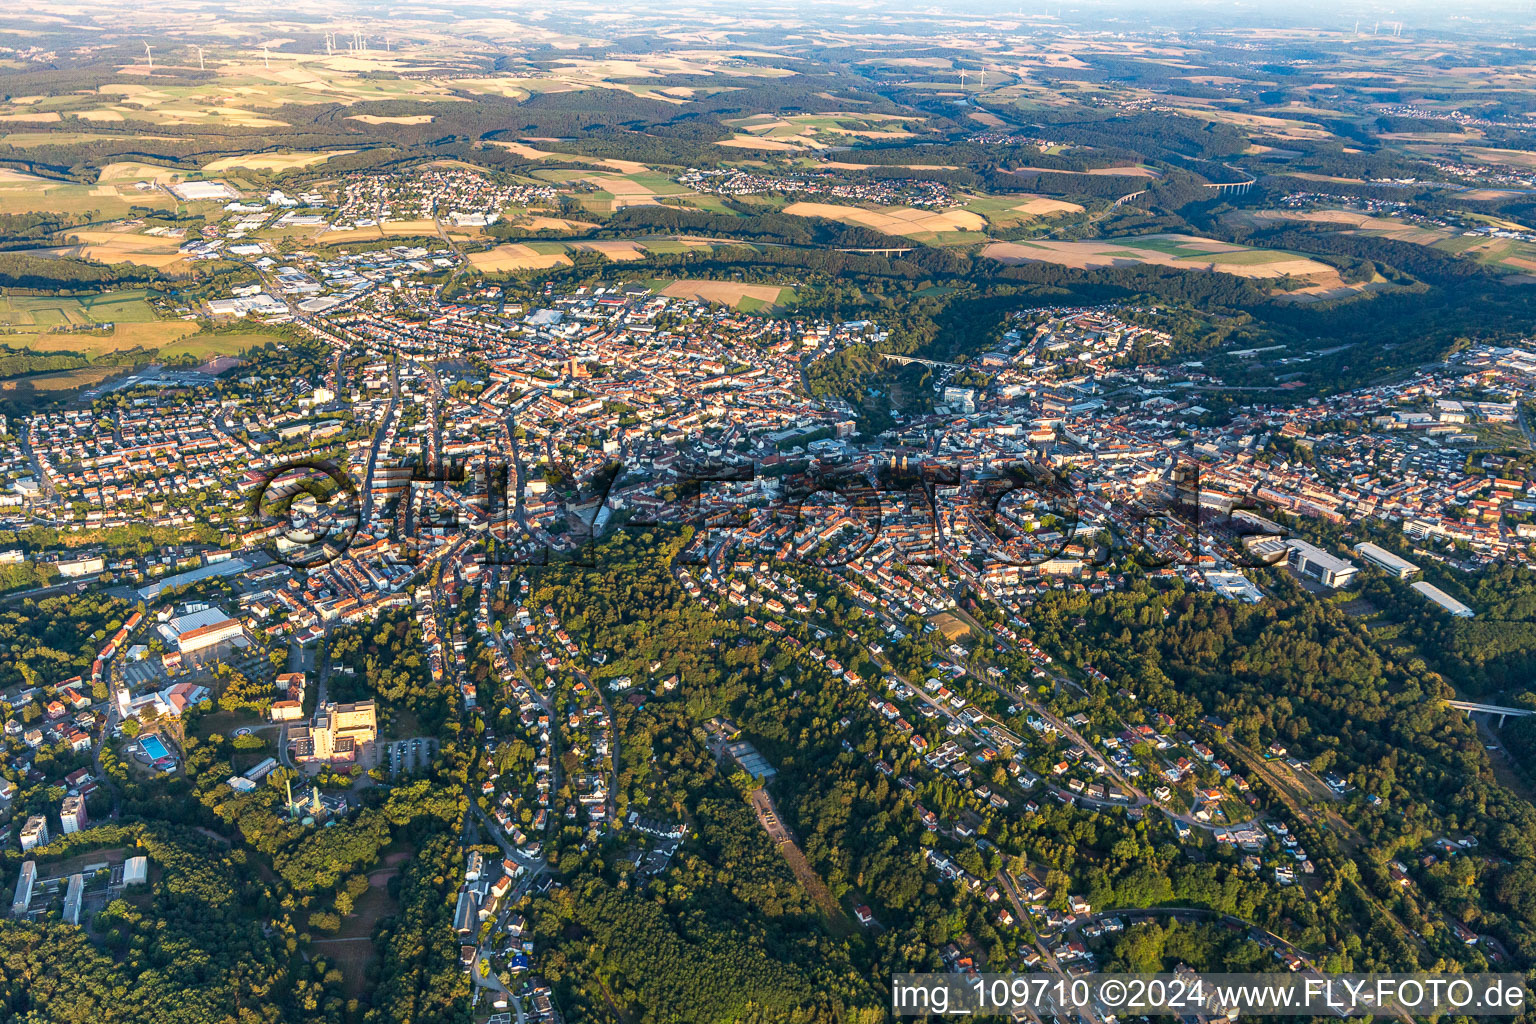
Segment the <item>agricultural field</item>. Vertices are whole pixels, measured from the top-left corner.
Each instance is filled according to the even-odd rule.
[[[352,153],[356,150],[340,149],[320,152],[302,153],[273,153],[253,154],[221,158],[204,165],[204,173],[213,174],[244,169],[272,173],[299,169],[323,163],[335,157]]]
[[[1287,276],[1299,278],[1321,278],[1336,274],[1333,267],[1301,254],[1275,250],[1255,249],[1214,240],[1185,235],[1164,234],[1088,241],[1062,241],[1040,240],[990,243],[982,251],[983,255],[1006,262],[1047,262],[1075,269],[1083,269],[1147,264],[1185,269],[1215,271],[1246,277],[1263,279]]]
[[[13,393],[26,389],[38,392],[67,392],[93,386],[124,370],[121,366],[91,366],[26,376],[0,379],[0,400],[10,397],[7,392]]]
[[[176,203],[173,197],[159,190],[135,188],[131,183],[125,186],[102,181],[95,185],[53,181],[6,168],[0,168],[0,214],[20,214],[36,212],[49,212],[77,216],[91,216],[99,220],[118,219],[130,215],[133,206],[156,208],[170,208]]]
[[[1390,217],[1374,216],[1356,211],[1319,209],[1315,210],[1261,210],[1232,215],[1232,220],[1243,220],[1258,227],[1273,227],[1279,222],[1292,222],[1331,225],[1337,225],[1337,230],[1369,234],[1426,245],[1433,245],[1460,236],[1460,232],[1448,228],[1426,227]]]
[[[1049,217],[1084,212],[1084,207],[1075,203],[1046,197],[1021,194],[969,197],[962,207],[963,211],[983,217],[991,228],[1002,229],[1020,226]]]
[[[140,348],[161,349],[199,330],[198,325],[187,321],[158,319],[142,291],[123,290],[92,296],[0,296],[0,337],[8,343],[44,352],[77,352],[89,355]],[[98,329],[110,324],[110,330]]]
[[[475,269],[485,273],[499,273],[545,269],[555,266],[568,265],[571,261],[561,252],[539,252],[530,245],[519,243],[504,243],[485,251],[468,254],[469,264]]]
[[[178,251],[182,238],[143,234],[126,227],[118,228],[112,229],[72,229],[64,233],[65,247],[53,250],[54,254],[89,259],[108,264],[132,263],[164,270],[174,270],[178,264],[185,265],[183,257]]]
[[[1237,212],[1227,215],[1230,222],[1244,222],[1262,227],[1284,222],[1333,225],[1342,233],[1384,238],[1421,245],[1475,261],[1498,273],[1508,274],[1513,283],[1526,283],[1524,279],[1536,271],[1536,243],[1517,238],[1499,237],[1448,227],[1417,224],[1389,217],[1375,216],[1351,210],[1318,209],[1314,210],[1266,210]],[[1524,225],[1496,218],[1468,216],[1466,220],[1513,232],[1530,233]]]
[[[143,291],[116,291],[93,296],[72,297],[58,296],[0,296],[0,326],[22,332],[33,333],[68,327],[87,327],[99,324],[136,324],[156,322],[156,317]]]
[[[175,75],[158,73],[141,63],[124,67],[120,81],[85,91],[52,96],[15,98],[0,104],[0,119],[13,123],[83,122],[84,126],[130,121],[154,124],[242,128],[283,126],[289,123],[269,113],[287,105],[334,103],[346,105],[380,100],[455,101],[447,85],[427,79],[407,79],[403,75],[421,71],[422,63],[410,57],[385,52],[361,54],[263,53],[242,49],[221,49],[208,68],[215,73],[209,80],[190,85]],[[175,55],[195,68],[198,57],[189,46]],[[427,66],[449,70],[434,59]]]
[[[726,120],[725,124],[739,134],[718,144],[734,148],[789,152],[800,150],[818,150],[855,141],[894,142],[912,139],[922,128],[924,118],[906,115],[832,112],[823,114],[761,115]]]
[[[619,239],[576,241],[531,241],[523,243],[504,243],[485,251],[468,253],[467,259],[475,269],[488,273],[499,273],[545,269],[570,264],[569,254],[579,252],[599,253],[616,263],[643,259],[648,254],[671,255],[712,246],[708,241],[680,238],[635,240]]]
[[[1078,174],[1090,176],[1111,176],[1157,178],[1162,174],[1153,168],[1140,165],[1122,165],[1090,169],[1083,171],[1066,171],[1055,169],[1031,166],[1022,166],[1009,169],[1014,173],[1021,174]]]
[[[650,284],[661,295],[676,298],[694,299],[731,306],[744,312],[757,312],[793,301],[794,289],[780,286],[697,280],[688,279],[668,282],[654,281]]]
[[[33,333],[24,331],[18,336],[7,337],[0,333],[0,339],[13,346],[19,342],[29,349],[40,352],[73,352],[91,356],[112,352],[146,349],[160,350],[199,330],[197,324],[179,320],[157,321],[137,323],[117,323],[108,331],[45,333]]]
[[[626,173],[602,174],[587,174],[571,180],[580,180],[595,187],[599,191],[578,196],[585,205],[597,212],[612,212],[627,206],[642,205],[655,205],[659,196],[681,197],[694,195],[693,191],[678,184],[665,175],[650,170],[643,165],[632,164]],[[549,172],[540,172],[541,177]]]
[[[900,206],[868,208],[812,202],[796,202],[785,207],[783,212],[791,215],[825,218],[931,244],[963,244],[983,240],[987,221],[981,214],[964,209],[928,210]]]

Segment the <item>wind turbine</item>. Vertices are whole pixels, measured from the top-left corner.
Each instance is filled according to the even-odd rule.
[[[984,92],[985,86],[985,75],[986,73],[984,65],[980,70],[979,75],[980,79],[979,90]]]
[[[332,35],[328,30],[324,34],[324,40],[328,57],[333,54],[333,50]]]
[[[205,70],[204,55],[203,47],[199,46],[197,48],[199,56],[199,66],[200,70]]]
[[[149,70],[153,70],[152,48],[145,40],[144,42]]]
[[[960,86],[963,93],[965,90],[967,73],[964,68],[959,69]]]
[[[266,69],[270,70],[270,64],[268,48],[266,43],[264,42],[262,46],[263,51],[264,65]]]

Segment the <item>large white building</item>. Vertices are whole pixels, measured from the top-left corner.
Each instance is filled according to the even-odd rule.
[[[1348,586],[1358,572],[1358,567],[1348,560],[1334,555],[1305,541],[1292,538],[1285,541],[1288,551],[1288,564],[1300,574],[1316,580],[1329,588],[1339,588]]]
[[[1406,579],[1420,572],[1420,567],[1370,542],[1362,542],[1355,545],[1353,550],[1358,556],[1385,572],[1401,580]]]
[[[77,577],[100,573],[106,568],[104,558],[97,556],[88,556],[80,558],[60,560],[56,563],[56,567],[62,576],[69,577]]]
[[[25,914],[30,907],[36,880],[36,865],[34,861],[28,860],[23,863],[16,888],[12,908],[13,915],[19,917]]]
[[[63,909],[63,920],[67,923],[79,926],[83,903],[84,877],[82,873],[71,874],[68,880]]]
[[[201,607],[186,612],[158,625],[157,630],[168,646],[178,651],[186,658],[196,658],[224,644],[243,646],[247,642],[243,625],[216,607]]]
[[[238,198],[238,193],[228,185],[220,182],[198,181],[186,181],[169,186],[169,190],[184,201],[225,201]]]
[[[1426,582],[1421,581],[1411,584],[1412,588],[1423,596],[1443,609],[1453,616],[1460,618],[1473,618],[1475,614],[1473,609],[1433,585]]]

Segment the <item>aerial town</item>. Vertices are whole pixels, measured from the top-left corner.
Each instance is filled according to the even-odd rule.
[[[1464,455],[1481,430],[1521,425],[1518,397],[1536,392],[1536,347],[1475,346],[1397,383],[1288,404],[1282,391],[1210,425],[1208,404],[1223,388],[1197,361],[1148,361],[1171,341],[1158,306],[1023,309],[972,363],[931,365],[929,409],[868,434],[847,402],[806,392],[807,364],[882,335],[882,324],[747,315],[699,300],[670,298],[623,277],[548,295],[535,307],[443,301],[422,278],[454,255],[381,251],[351,267],[255,260],[270,287],[206,310],[291,325],[314,343],[298,369],[278,342],[273,366],[134,374],[103,390],[89,407],[42,412],[7,426],[21,441],[6,470],[5,528],[205,527],[207,540],[153,547],[128,559],[84,546],[62,546],[49,559],[61,581],[109,578],[135,610],[103,642],[88,674],[65,679],[34,675],[5,692],[13,769],[64,794],[53,812],[9,823],[23,852],[83,826],[104,748],[121,741],[132,770],[172,776],[183,769],[176,721],[238,674],[274,730],[275,754],[226,783],[249,794],[279,765],[327,784],[284,793],[296,821],[344,819],[356,790],[424,773],[437,740],[385,730],[373,701],[328,697],[358,667],[327,652],[334,638],[378,620],[414,622],[429,672],[486,728],[467,829],[499,852],[468,851],[453,917],[465,964],[499,1001],[548,1007],[524,900],[555,883],[542,853],[552,829],[573,822],[590,837],[624,836],[640,876],[660,874],[689,839],[689,827],[619,799],[613,704],[667,698],[678,678],[606,676],[611,651],[590,649],[529,596],[532,578],[617,532],[688,527],[675,580],[701,607],[771,636],[864,697],[862,729],[899,740],[911,757],[874,767],[908,791],[933,778],[964,795],[948,816],[915,805],[922,828],[962,844],[977,844],[985,816],[1035,815],[1047,801],[1154,816],[1184,840],[1201,833],[1280,886],[1304,885],[1315,869],[1284,806],[1260,802],[1252,786],[1284,764],[1294,784],[1349,795],[1352,782],[1269,748],[1256,763],[1214,752],[1223,724],[1163,713],[1059,716],[1031,695],[1041,680],[1070,691],[1093,666],[1066,673],[1030,638],[1030,607],[1052,590],[1104,594],[1147,580],[1262,603],[1283,574],[1321,592],[1347,588],[1366,565],[1456,617],[1472,609],[1417,576],[1430,561],[1469,571],[1498,560],[1531,566],[1536,538],[1536,484]],[[1020,966],[1092,964],[1086,942],[1127,926],[1075,896],[1066,912],[1050,907],[1041,880],[1023,869],[992,885],[930,846],[931,871],[988,901],[1004,926],[1031,918],[1041,941],[1021,953]],[[13,912],[33,915],[60,898],[67,921],[145,875],[143,859],[47,878],[26,861]],[[344,468],[317,545],[273,497],[291,498],[321,452]],[[945,639],[927,677],[904,675],[881,652],[917,624]],[[847,636],[869,654],[864,675],[839,662],[828,600],[853,601],[869,625]],[[723,719],[714,749],[758,780],[775,769]],[[59,743],[97,758],[60,779],[43,775],[38,753]],[[409,201],[362,180],[348,184],[338,216],[355,219],[359,204]],[[1291,944],[1266,933],[1259,938],[1289,970],[1315,969]],[[1323,543],[1313,527],[1348,523],[1356,541]],[[334,303],[301,299],[297,282],[324,281]],[[528,759],[523,773],[498,753],[511,736]],[[463,593],[476,595],[472,631],[457,624]],[[977,638],[975,613],[985,606],[1000,617]],[[1139,711],[1136,693],[1119,685],[1115,707]],[[485,657],[495,679],[473,679],[465,666]]]
[[[604,8],[577,0],[530,12],[457,2],[440,10],[241,11],[219,1],[144,12],[112,0],[45,9],[28,0],[0,25],[0,482],[0,1020],[343,1024],[872,1024],[893,1018],[898,977],[1085,983],[1104,976],[1331,978],[1433,972],[1526,980],[1536,960],[1536,179],[1527,28],[1484,10],[1363,16],[1276,10],[1277,28],[1197,7],[1138,10]],[[1066,1006],[1018,1006],[1008,1019],[1048,1024],[1152,1020],[1096,990]],[[1247,1006],[1187,1009],[1185,1024],[1231,1024]]]

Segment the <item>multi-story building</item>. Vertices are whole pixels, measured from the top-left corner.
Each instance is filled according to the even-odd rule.
[[[36,880],[36,863],[30,859],[23,863],[16,888],[12,908],[13,915],[19,917],[25,914],[30,907]]]
[[[38,815],[28,818],[20,834],[21,848],[23,852],[29,852],[38,847],[46,845],[49,841],[49,835],[46,820],[43,816]]]
[[[1354,550],[1356,554],[1368,562],[1400,580],[1408,579],[1420,572],[1420,567],[1370,542],[1362,542],[1355,545]]]
[[[318,709],[309,727],[298,726],[291,729],[290,738],[294,759],[302,763],[313,761],[355,761],[368,745],[376,740],[377,733],[375,701],[368,700],[354,703],[327,702]]]
[[[1358,572],[1358,567],[1348,560],[1333,555],[1305,541],[1289,538],[1286,543],[1289,550],[1288,562],[1298,573],[1316,580],[1329,588],[1339,588],[1347,586]]]
[[[67,835],[78,832],[86,828],[88,822],[84,798],[77,795],[71,795],[65,797],[62,803],[61,812],[62,832]]]
[[[82,873],[77,873],[70,876],[67,883],[63,909],[63,920],[68,924],[79,925],[83,903],[84,878]]]

